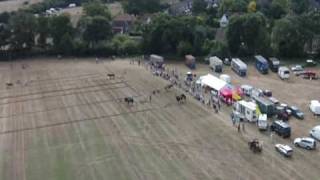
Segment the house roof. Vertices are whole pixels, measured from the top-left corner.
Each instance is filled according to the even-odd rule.
[[[220,20],[220,23],[228,23],[229,22],[225,13]]]
[[[113,21],[121,21],[132,22],[136,20],[136,17],[133,15],[126,14],[122,14],[117,16],[116,16]]]

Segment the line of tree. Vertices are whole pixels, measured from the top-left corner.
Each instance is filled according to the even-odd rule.
[[[126,35],[113,35],[111,25],[112,19],[108,9],[102,2],[94,2],[83,4],[84,14],[76,26],[72,26],[69,15],[61,15],[49,17],[42,16],[38,17],[33,15],[29,10],[0,14],[0,56],[8,58],[14,55],[22,55],[35,53],[75,55],[81,56],[86,55],[125,55],[143,53],[176,54],[178,55],[193,54],[197,56],[217,55],[222,57],[233,56],[248,56],[259,54],[270,56],[275,55],[287,57],[297,57],[306,55],[306,45],[311,45],[314,39],[320,39],[320,11],[311,7],[308,0],[274,0],[270,3],[258,3],[253,0],[221,0],[218,8],[207,6],[205,0],[194,0],[192,10],[193,16],[172,16],[166,13],[161,13],[164,6],[157,0],[122,0],[126,11],[131,14],[144,15],[145,13],[160,12],[154,15],[151,22],[137,24],[137,30],[141,35],[141,41]],[[221,31],[219,20],[224,13],[229,17],[229,26],[222,31],[225,36],[224,40],[216,39],[216,35]],[[320,48],[316,50],[316,55],[320,56]]]
[[[204,56],[211,54],[225,57],[230,56],[251,56],[255,54],[260,54],[268,56],[299,57],[306,55],[306,45],[311,45],[314,39],[320,40],[320,10],[311,7],[308,0],[274,0],[270,3],[260,4],[253,0],[221,0],[218,8],[214,7],[208,7],[205,0],[194,0],[192,10],[194,16],[179,16],[175,17],[165,14],[161,14],[154,18],[151,24],[144,27],[143,34],[143,50],[149,53],[169,53],[183,55],[189,53]],[[229,24],[225,30],[225,41],[215,39],[215,33],[219,28],[219,21],[224,13],[229,17]],[[320,48],[316,50],[316,55],[320,57]]]

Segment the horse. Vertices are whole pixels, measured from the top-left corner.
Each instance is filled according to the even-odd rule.
[[[176,99],[179,104],[180,103],[184,103],[186,101],[186,97],[185,94],[180,94],[182,95],[176,96]]]
[[[106,75],[109,77],[107,78],[111,79],[115,79],[115,75],[116,74],[110,73]]]
[[[163,88],[167,91],[173,87],[173,84],[170,84],[164,87],[166,88]]]
[[[153,89],[152,94],[155,95],[160,93],[160,90],[158,89],[154,90]]]
[[[8,88],[13,86],[13,83],[6,83],[7,88]]]
[[[128,105],[132,104],[133,106],[134,101],[133,97],[125,97],[124,100]]]

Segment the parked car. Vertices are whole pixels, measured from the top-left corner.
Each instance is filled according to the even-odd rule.
[[[231,65],[231,60],[229,58],[225,58],[223,62],[224,65],[229,66]]]
[[[272,91],[267,89],[265,90],[263,90],[263,95],[269,97],[273,96],[272,95]]]
[[[313,60],[309,59],[305,61],[307,62],[304,64],[304,67],[314,67],[318,64]]]
[[[292,116],[292,112],[288,105],[284,103],[281,103],[280,106],[283,107],[284,112],[286,112],[290,118],[291,114]]]
[[[282,121],[277,120],[279,121],[274,121],[271,125],[270,127],[271,131],[272,131],[276,132],[279,136],[285,137],[284,138],[292,136],[291,135],[291,126],[290,128],[289,124],[286,123]]]
[[[278,112],[277,117],[277,119],[284,121],[288,121],[290,118],[290,117],[287,112],[283,111],[282,112]]]
[[[315,139],[320,141],[320,125],[313,127],[310,131],[310,136]]]
[[[300,65],[293,65],[295,66],[291,67],[291,70],[295,72],[296,71],[302,71],[305,69]]]
[[[280,144],[276,144],[275,147],[276,150],[280,153],[286,157],[291,157],[293,152],[293,149],[288,145]]]
[[[280,104],[279,103],[279,100],[273,97],[270,97],[269,100],[276,105]]]
[[[313,138],[307,137],[304,137],[300,138],[296,138],[294,141],[294,145],[298,147],[304,148],[310,150],[315,149],[316,147],[316,142]]]
[[[300,76],[305,74],[307,72],[303,70],[304,71],[297,71],[293,72],[296,76]]]
[[[292,113],[292,115],[298,119],[302,119],[300,120],[304,119],[304,114],[301,110],[300,112],[300,109],[295,106],[290,106],[292,107],[289,107]]]

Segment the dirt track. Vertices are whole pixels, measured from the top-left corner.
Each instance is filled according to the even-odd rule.
[[[293,158],[289,160],[275,152],[269,136],[258,132],[254,125],[247,126],[245,132],[240,134],[235,129],[229,119],[229,108],[223,106],[223,112],[216,114],[202,106],[189,96],[186,104],[180,105],[176,102],[174,96],[180,92],[176,89],[166,92],[162,90],[160,94],[153,96],[152,103],[148,102],[148,96],[152,90],[162,88],[167,84],[164,80],[153,76],[141,66],[129,65],[129,61],[114,61],[95,64],[93,59],[87,60],[34,60],[14,62],[12,66],[7,62],[0,63],[0,76],[2,84],[0,99],[0,107],[1,113],[0,126],[0,179],[18,180],[23,179],[37,180],[50,179],[84,179],[144,179],[148,180],[162,179],[166,180],[171,179],[267,179],[316,179],[320,177],[319,150],[313,151],[307,151],[295,148]],[[256,137],[264,141],[264,149],[262,155],[252,154],[247,147],[247,140]],[[302,122],[291,120],[295,126],[302,126],[301,130],[294,132],[293,137],[307,133],[314,120],[308,119]],[[125,96],[134,96],[137,103],[131,108],[122,101]],[[105,74],[115,72],[116,80],[108,80]],[[6,81],[15,83],[13,87],[8,90],[5,86]],[[291,143],[275,136],[273,142]],[[28,68],[24,70],[20,66],[24,63],[29,64]],[[315,89],[319,88],[319,84],[314,84],[311,88]],[[280,97],[284,92],[274,93]],[[299,86],[292,84],[289,89]],[[15,84],[19,79],[22,84]],[[291,99],[288,95],[288,102],[291,103]]]

